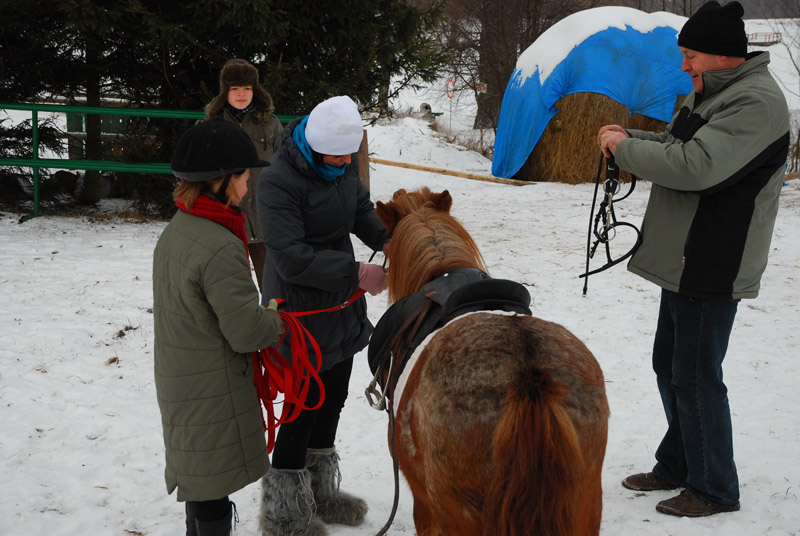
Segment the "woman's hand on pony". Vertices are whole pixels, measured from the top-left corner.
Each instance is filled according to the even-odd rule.
[[[359,287],[363,289],[372,295],[376,295],[384,291],[387,287],[386,275],[384,270],[381,266],[374,264],[360,263],[358,271]]]

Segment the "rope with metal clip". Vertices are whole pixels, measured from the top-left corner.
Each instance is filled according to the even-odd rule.
[[[633,224],[626,222],[618,221],[614,209],[614,196],[620,192],[619,167],[615,164],[614,157],[605,158],[606,175],[603,185],[603,198],[595,215],[595,209],[603,166],[604,156],[601,154],[595,185],[593,200],[590,214],[587,245],[586,270],[578,277],[585,278],[583,290],[583,295],[586,295],[588,288],[588,276],[598,273],[610,268],[632,256],[638,248],[642,240],[640,230]],[[616,235],[616,227],[631,227],[636,233],[636,240],[634,246],[624,255],[616,259],[612,259],[610,251],[610,242]],[[607,263],[601,267],[590,271],[590,261],[601,243],[604,245]],[[619,202],[629,197],[635,188],[637,177],[631,173],[630,188],[626,194],[615,201]],[[597,239],[592,244],[592,235]]]

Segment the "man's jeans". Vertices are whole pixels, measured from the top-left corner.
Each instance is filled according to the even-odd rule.
[[[656,452],[657,463],[653,471],[674,483],[683,485],[709,504],[723,509],[734,508],[739,504],[739,484],[733,453],[732,425],[726,387],[723,381],[722,366],[739,300],[705,300],[683,296],[663,289],[653,352],[653,366],[669,427]]]

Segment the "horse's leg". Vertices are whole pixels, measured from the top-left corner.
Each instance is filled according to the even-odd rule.
[[[434,522],[433,516],[428,504],[415,498],[413,515],[414,517],[415,528],[418,536],[442,536]]]
[[[470,385],[464,392],[442,392],[441,385],[455,379],[451,367],[462,369],[461,373],[471,378],[473,365],[466,367],[453,362],[443,370],[438,368],[443,358],[441,353],[426,349],[420,356],[408,379],[403,396],[404,423],[396,429],[402,441],[409,468],[404,474],[411,474],[415,481],[409,483],[415,496],[415,524],[419,536],[442,536],[454,534],[461,536],[480,536],[482,531],[482,497],[485,481],[487,454],[491,449],[492,418],[486,418],[492,409],[485,407],[478,411],[464,413],[462,404],[469,407],[475,394],[483,401],[487,395],[480,389],[473,389],[468,380],[458,380],[460,385]]]
[[[417,456],[412,459],[406,456],[402,456],[397,459],[408,483],[414,500],[413,513],[415,528],[418,536],[445,536],[445,532],[441,527],[440,522],[433,510],[432,497],[426,484],[426,479],[432,477],[423,473],[424,461],[422,456]],[[438,510],[441,497],[435,497]]]
[[[585,465],[582,479],[577,488],[578,519],[577,528],[582,535],[599,536],[602,513],[602,472],[607,442],[609,410],[605,393],[605,381],[599,364],[586,348],[585,351],[571,352],[572,360],[564,360],[571,369],[575,383],[568,396],[572,406],[585,408],[584,412],[574,412],[572,419],[580,440],[580,447]]]
[[[413,514],[416,531],[419,536],[435,536],[436,533],[431,531],[434,525],[434,519],[432,514],[430,500],[424,480],[425,476],[422,470],[424,463],[421,456],[409,456],[408,451],[402,448],[397,449],[398,464],[410,488],[413,499]]]
[[[594,536],[599,535],[602,512],[602,487],[601,483],[602,463],[605,452],[607,437],[606,422],[591,423],[592,430],[583,432],[582,437],[586,438],[586,442],[583,447],[584,458],[587,462],[586,471],[578,490],[579,496],[579,517],[577,526],[581,534]]]
[[[435,523],[431,508],[431,499],[427,491],[424,468],[426,462],[423,450],[415,441],[415,437],[419,437],[419,423],[417,419],[418,415],[413,410],[415,403],[414,399],[418,377],[413,375],[408,381],[394,422],[394,447],[399,467],[409,486],[414,501],[413,512],[415,526],[418,536],[440,536]]]

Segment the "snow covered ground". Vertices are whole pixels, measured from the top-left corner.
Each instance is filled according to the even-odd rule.
[[[183,533],[183,507],[164,492],[163,445],[152,374],[152,251],[165,223],[128,221],[113,217],[64,218],[44,216],[19,225],[19,214],[0,213],[0,424],[0,470],[6,485],[0,500],[0,535],[60,535],[163,536]],[[724,369],[731,401],[743,510],[698,520],[673,518],[654,512],[655,504],[670,493],[636,494],[618,484],[628,474],[650,469],[665,423],[649,359],[660,290],[618,267],[590,278],[588,295],[581,295],[587,227],[593,186],[539,183],[521,187],[463,179],[382,165],[372,165],[371,188],[374,200],[387,200],[397,188],[449,189],[454,199],[453,212],[474,236],[494,276],[520,281],[531,291],[533,314],[567,326],[594,352],[604,371],[612,415],[603,478],[604,490],[603,535],[670,536],[795,536],[800,535],[800,466],[796,447],[800,441],[800,392],[797,388],[800,311],[797,282],[800,277],[800,180],[789,181],[783,190],[771,255],[759,298],[741,303]],[[370,376],[364,353],[358,355],[337,443],[342,458],[343,488],[365,498],[371,508],[362,528],[330,527],[334,536],[374,534],[385,522],[392,504],[393,479],[386,441],[387,416],[368,407],[363,393]],[[372,157],[484,175],[490,174],[491,162],[434,134],[423,121],[406,118],[369,127],[370,152]],[[475,105],[469,94],[446,95],[446,76],[439,86],[403,98],[396,107],[417,110],[423,101],[442,113],[438,123],[457,133],[470,129]],[[232,496],[241,517],[236,534],[256,533],[259,488],[254,484]],[[799,109],[800,78],[781,46],[772,46],[773,68],[783,78],[791,110]],[[639,224],[650,189],[645,183],[617,209],[619,218]],[[414,534],[411,498],[403,482],[398,514],[390,534]],[[385,296],[368,297],[371,319],[376,322],[388,305]],[[775,31],[769,24],[747,21],[749,32]],[[356,242],[358,260],[367,260],[370,251]],[[631,243],[626,236],[618,237],[620,249]]]
[[[40,217],[19,225],[17,214],[0,213],[0,290],[4,304],[0,312],[0,470],[6,485],[0,501],[0,535],[175,535],[183,531],[183,506],[166,494],[163,481],[163,446],[152,372],[151,254],[164,223],[110,219]],[[660,290],[619,267],[590,278],[588,296],[581,295],[585,242],[593,185],[534,184],[520,187],[457,178],[373,164],[371,180],[373,200],[387,200],[397,188],[449,189],[454,199],[453,212],[473,234],[494,276],[522,281],[532,294],[534,315],[566,325],[594,352],[604,371],[612,414],[604,473],[603,535],[800,535],[800,466],[796,450],[800,437],[800,397],[796,384],[799,315],[797,282],[800,275],[800,180],[784,186],[772,251],[759,298],[741,303],[726,363],[742,495],[742,512],[694,520],[673,518],[656,513],[653,507],[669,493],[638,494],[622,488],[618,482],[627,474],[649,469],[665,423],[649,359]],[[366,498],[370,508],[365,524],[358,528],[331,526],[332,535],[373,535],[386,521],[392,502],[393,479],[386,441],[387,416],[368,407],[363,392],[370,378],[364,352],[358,356],[337,444],[342,456],[343,488]],[[370,150],[376,157],[488,175],[491,162],[435,137],[423,121],[408,119],[369,128]],[[232,496],[239,510],[238,534],[254,534],[257,523],[259,485],[252,485]],[[643,184],[631,198],[617,206],[619,218],[637,223],[641,220],[649,188]],[[413,534],[412,500],[403,482],[399,511],[390,534]],[[370,317],[375,323],[387,307],[385,295],[369,297]],[[370,252],[357,241],[357,258],[366,260]]]

